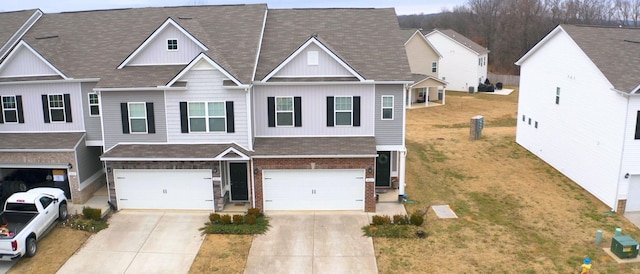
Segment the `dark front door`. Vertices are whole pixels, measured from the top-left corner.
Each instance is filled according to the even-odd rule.
[[[391,155],[389,151],[379,151],[376,163],[376,174],[375,187],[390,187],[390,166],[391,168],[390,161],[390,155]]]
[[[249,200],[248,193],[248,188],[247,163],[229,163],[230,171],[231,195],[231,199],[235,201],[244,201]]]

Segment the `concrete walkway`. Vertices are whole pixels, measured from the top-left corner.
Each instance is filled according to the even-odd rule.
[[[82,248],[67,261],[57,273],[187,273],[204,239],[198,228],[202,227],[208,218],[208,212],[150,211],[130,211],[124,210],[110,216],[108,228],[92,236]]]
[[[377,268],[372,238],[364,237],[361,228],[369,223],[367,213],[357,212],[324,211],[322,212],[288,212],[268,213],[271,227],[265,235],[256,236],[251,247],[244,273],[250,274],[259,273],[312,273],[316,274],[325,273],[337,274],[342,273],[377,273]]]

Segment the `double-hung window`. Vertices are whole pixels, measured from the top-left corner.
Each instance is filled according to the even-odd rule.
[[[0,121],[0,122],[9,123],[18,123],[18,110],[16,96],[2,96],[2,107],[3,121]]]
[[[50,118],[51,122],[64,122],[65,120],[65,108],[63,96],[62,94],[55,94],[51,95],[48,95],[49,105]]]
[[[130,129],[130,133],[147,133],[147,114],[146,103],[142,102],[138,103],[134,103],[130,102],[128,105],[128,116]]]
[[[294,114],[293,97],[276,97],[276,126],[294,126]]]
[[[100,115],[99,102],[99,98],[97,93],[89,93],[88,95],[88,99],[90,114],[90,116],[98,116]]]
[[[394,106],[393,108],[394,101],[394,97],[392,96],[382,96],[382,120],[393,120],[393,112]]]
[[[352,124],[353,106],[352,101],[352,97],[341,97],[335,96],[335,125],[340,126],[351,126]]]
[[[437,62],[432,62],[432,71],[433,73],[437,72]]]
[[[188,102],[189,128],[190,132],[226,132],[226,117],[225,102]]]
[[[177,51],[178,49],[178,40],[176,39],[168,39],[167,42],[167,50],[172,51]]]
[[[560,87],[557,87],[556,89],[555,104],[559,105],[560,99]]]

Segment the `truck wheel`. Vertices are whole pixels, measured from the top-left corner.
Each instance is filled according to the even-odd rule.
[[[67,219],[68,215],[68,211],[67,204],[65,203],[61,203],[59,206],[59,213],[58,220],[62,221],[66,219]]]
[[[26,243],[25,256],[30,257],[36,256],[35,255],[37,251],[37,243],[35,238],[33,237],[29,237],[26,241]]]

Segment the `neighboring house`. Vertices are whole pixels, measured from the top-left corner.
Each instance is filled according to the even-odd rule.
[[[442,56],[439,66],[439,78],[447,82],[447,89],[457,91],[469,91],[472,89],[476,92],[478,84],[484,82],[487,77],[488,54],[489,50],[474,42],[468,38],[450,29],[439,30],[438,28],[424,35],[427,40]]]
[[[394,9],[314,9],[268,10],[265,4],[247,5],[149,8],[45,14],[0,65],[0,77],[6,71],[25,70],[30,77],[8,77],[12,88],[0,91],[7,94],[24,94],[23,105],[31,110],[29,128],[13,129],[0,124],[0,139],[8,131],[26,139],[53,131],[65,132],[64,144],[76,140],[75,147],[90,151],[94,158],[72,161],[68,171],[72,195],[77,191],[81,197],[92,182],[79,179],[79,188],[70,179],[91,173],[95,161],[102,181],[106,177],[111,203],[119,209],[195,209],[220,211],[229,203],[245,203],[267,210],[352,210],[375,211],[375,187],[397,187],[404,194],[405,124],[405,89],[412,81]],[[378,31],[373,35],[362,36],[373,26]],[[42,123],[43,118],[55,119],[57,123]],[[92,166],[85,172],[85,163]]]
[[[410,29],[408,30],[402,30],[403,34],[407,37],[404,45],[412,74],[414,82],[409,88],[407,96],[407,107],[437,105],[445,105],[445,88],[447,83],[439,78],[439,66],[442,56],[431,44],[425,37],[421,30]]]
[[[614,210],[619,212],[640,210],[640,128],[640,66],[640,29],[559,25],[515,63],[521,67],[517,131],[516,142],[521,145],[581,186]]]

